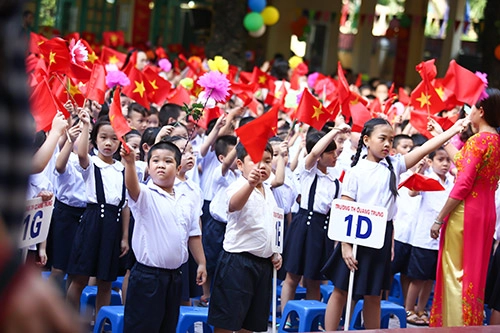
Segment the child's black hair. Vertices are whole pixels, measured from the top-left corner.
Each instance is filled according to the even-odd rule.
[[[171,151],[174,153],[174,158],[176,163],[176,167],[178,167],[181,163],[181,161],[182,155],[180,150],[174,143],[165,141],[160,141],[152,146],[150,150],[148,151],[147,162],[149,166],[149,164],[152,154],[155,150],[163,149]]]
[[[275,137],[271,137],[268,141],[270,143],[280,143],[284,141],[283,139],[278,136],[273,136]]]
[[[405,139],[412,140],[413,142],[412,137],[408,136],[410,135],[403,134],[399,134],[394,137],[392,148],[397,148],[397,147],[399,144],[399,142]]]
[[[432,152],[428,154],[429,159],[433,160],[436,155],[438,151],[445,151],[445,148],[442,146],[438,148]]]
[[[241,127],[255,119],[256,119],[256,118],[252,116],[249,116],[241,118],[238,124],[238,127]]]
[[[237,139],[235,136],[229,135],[224,135],[217,138],[214,145],[214,149],[217,157],[221,155],[226,156],[228,156],[227,155],[229,151],[229,146],[235,146],[237,143]]]
[[[161,108],[158,115],[160,126],[164,126],[167,125],[170,118],[177,119],[178,119],[180,115],[182,110],[180,105],[172,103],[165,103]]]
[[[241,143],[241,142],[236,145],[237,155],[237,159],[243,161],[244,159],[248,154],[248,153],[244,147]],[[266,145],[265,150],[271,154],[272,157],[273,155],[273,149],[270,143],[268,142]]]
[[[376,126],[381,125],[387,125],[392,127],[388,121],[381,118],[373,118],[365,123],[360,135],[360,139],[359,140],[357,149],[352,162],[351,167],[355,166],[359,160],[362,149],[364,145],[364,139],[363,141],[364,136],[370,137],[374,130]],[[392,164],[391,160],[388,155],[385,159],[388,164],[388,168],[390,171],[390,190],[392,194],[396,197],[398,195],[398,191],[396,181],[396,176],[394,172],[394,168]]]
[[[424,135],[420,134],[413,134],[411,137],[411,138],[413,142],[414,146],[421,146],[428,140]]]
[[[141,137],[140,148],[140,159],[144,161],[145,153],[143,147],[144,142],[145,143],[149,146],[151,146],[155,143],[156,137],[161,129],[160,127],[149,127],[151,128],[146,128],[146,129]]]
[[[307,154],[309,154],[315,145],[320,139],[326,135],[326,133],[321,131],[319,131],[311,127],[310,127],[306,135],[306,143],[305,145]],[[337,149],[337,146],[334,140],[332,140],[323,152],[323,153],[332,151]]]
[[[34,154],[39,150],[46,140],[47,135],[46,134],[43,130],[36,132],[33,140],[32,153]]]
[[[147,109],[143,106],[137,103],[131,103],[128,108],[127,113],[127,117],[130,118],[133,112],[137,112],[141,114],[142,116],[147,117],[149,116],[149,113]]]
[[[213,119],[208,123],[206,132],[205,133],[206,136],[208,136],[215,126],[216,123],[218,119],[216,118]]]
[[[142,140],[142,138],[140,132],[135,129],[132,129],[132,130],[128,132],[125,136],[125,141],[127,141],[130,137],[137,136],[141,137]]]

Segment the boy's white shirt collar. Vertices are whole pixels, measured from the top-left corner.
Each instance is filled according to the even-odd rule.
[[[149,189],[153,190],[162,195],[169,198],[177,198],[182,195],[184,194],[180,193],[178,194],[180,195],[173,195],[169,193],[157,185],[156,185],[152,179],[149,179],[147,183],[146,184]]]

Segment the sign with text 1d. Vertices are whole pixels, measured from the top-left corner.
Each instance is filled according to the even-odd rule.
[[[50,200],[44,201],[39,197],[29,200],[27,200],[25,213],[22,227],[19,248],[25,248],[32,245],[46,241],[50,225],[54,202],[53,198]]]
[[[339,199],[335,199],[332,203],[330,216],[330,220],[328,233],[328,237],[333,240],[379,249],[383,248],[387,221],[387,208]]]
[[[280,255],[283,251],[284,233],[284,210],[278,207],[275,207],[273,211],[274,232],[273,251],[275,253],[280,253]]]

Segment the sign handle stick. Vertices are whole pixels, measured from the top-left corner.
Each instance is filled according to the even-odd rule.
[[[272,300],[272,333],[276,333],[276,323],[277,313],[276,315],[277,307],[277,270],[273,265],[273,281]]]
[[[351,271],[350,272],[348,290],[346,309],[345,311],[346,315],[344,325],[344,331],[348,331],[349,330],[350,322],[352,297],[353,291],[354,277],[355,271],[353,270]],[[352,254],[353,254],[354,259],[356,259],[358,245],[357,244],[353,244]]]
[[[22,263],[26,263],[27,256],[29,247],[25,247],[20,250],[22,250],[21,255],[21,261]]]

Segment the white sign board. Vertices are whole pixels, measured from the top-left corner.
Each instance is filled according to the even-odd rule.
[[[39,197],[26,201],[26,209],[23,221],[19,248],[25,248],[35,244],[41,243],[47,239],[49,229],[50,225],[54,202],[54,198],[45,202]]]
[[[273,249],[273,253],[280,253],[280,255],[283,251],[284,233],[284,210],[278,207],[275,207],[273,211],[274,233]]]
[[[367,247],[379,249],[383,247],[387,222],[387,208],[338,199],[335,199],[332,203],[330,215],[330,220],[328,233],[328,237],[333,240],[347,243],[356,244]]]

